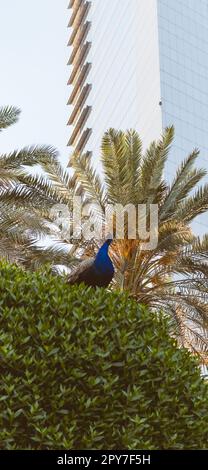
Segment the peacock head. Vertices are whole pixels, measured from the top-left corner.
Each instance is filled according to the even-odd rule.
[[[108,233],[106,237],[106,240],[105,242],[109,247],[110,245],[113,241],[113,235],[110,233]]]

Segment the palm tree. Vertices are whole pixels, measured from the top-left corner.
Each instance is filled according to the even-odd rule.
[[[47,205],[47,211],[50,204],[59,200],[57,194],[57,200],[55,192],[51,191],[52,196],[46,194],[46,187],[44,183],[44,193],[41,192],[43,177],[38,179],[32,177],[25,168],[41,164],[50,159],[56,161],[57,157],[57,152],[51,147],[36,147],[35,146],[10,153],[10,154],[0,154],[0,256],[19,263],[26,263],[28,256],[35,252],[40,253],[44,257],[41,248],[39,250],[36,243],[41,237],[51,234],[52,227],[47,226],[45,218],[41,216],[40,205],[44,214],[44,205]],[[17,122],[20,114],[20,109],[13,107],[4,107],[0,109],[0,131],[3,130]],[[50,257],[50,249],[45,251]],[[60,251],[56,249],[58,257]],[[30,188],[26,181],[30,182]],[[24,184],[21,183],[24,179]]]
[[[196,353],[200,351],[204,361],[208,361],[207,353],[208,341],[207,327],[208,323],[208,235],[203,236],[202,240],[194,235],[191,226],[192,221],[200,214],[208,210],[208,184],[195,188],[207,172],[203,169],[195,169],[194,164],[199,154],[199,150],[194,150],[182,163],[170,187],[164,181],[164,169],[174,135],[173,127],[166,129],[162,138],[158,143],[153,142],[143,156],[140,138],[135,131],[120,132],[110,129],[104,136],[101,148],[101,159],[104,171],[105,185],[103,189],[101,182],[87,158],[82,156],[74,156],[71,164],[79,180],[87,195],[98,204],[101,200],[101,208],[106,202],[114,204],[119,203],[124,206],[129,203],[138,204],[158,204],[159,212],[159,227],[158,242],[157,247],[149,251],[144,250],[144,241],[126,239],[115,242],[111,250],[111,254],[117,269],[113,287],[127,290],[141,303],[148,306],[152,310],[161,310],[171,317],[171,328],[181,344],[187,347]]]
[[[72,155],[71,162],[73,176],[63,171],[56,154],[49,154],[39,162],[48,179],[32,177],[24,172],[18,177],[22,187],[9,188],[4,192],[3,201],[15,204],[15,208],[30,207],[30,213],[39,219],[44,226],[52,225],[51,207],[58,202],[67,205],[70,209],[74,195],[81,195],[83,204],[87,202],[98,207],[97,217],[104,218],[106,204],[145,204],[148,211],[151,204],[158,204],[159,230],[157,247],[148,251],[144,250],[144,241],[138,238],[134,240],[124,239],[114,241],[111,250],[111,256],[117,269],[112,288],[126,290],[141,303],[148,306],[152,311],[162,310],[170,319],[171,331],[181,345],[200,355],[203,361],[207,363],[208,338],[207,334],[208,314],[207,302],[208,298],[208,234],[201,239],[193,234],[191,223],[197,216],[208,210],[208,185],[197,185],[207,172],[203,169],[198,169],[194,166],[199,153],[196,149],[182,162],[170,186],[165,182],[164,171],[175,130],[171,127],[165,130],[161,140],[152,143],[143,155],[141,139],[134,130],[123,132],[111,129],[104,134],[101,147],[101,160],[103,168],[103,177],[96,171],[88,155]],[[49,261],[69,267],[73,265],[72,254],[77,261],[81,246],[83,256],[94,253],[98,244],[97,240],[87,242],[82,239],[73,241],[73,247],[71,252],[55,246],[45,251],[36,247],[27,253],[24,262],[28,266],[36,266],[44,262]],[[61,231],[57,235],[58,243],[69,242],[63,239]],[[129,227],[126,222],[125,233]]]

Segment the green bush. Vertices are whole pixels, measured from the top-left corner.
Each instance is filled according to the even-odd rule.
[[[154,317],[145,309],[121,293],[110,293],[103,289],[94,290],[81,286],[68,287],[65,281],[46,272],[26,273],[15,266],[0,262],[0,449],[189,449],[206,448],[208,440],[208,410],[207,385],[200,376],[196,361],[187,351],[178,349],[168,335],[166,321],[160,315]]]

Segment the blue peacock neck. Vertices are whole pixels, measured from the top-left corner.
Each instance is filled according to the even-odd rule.
[[[95,264],[96,269],[97,269],[101,272],[110,272],[108,273],[114,272],[114,270],[112,262],[108,254],[108,252],[109,246],[112,241],[113,240],[106,240],[106,241],[101,247],[96,256],[94,264]]]

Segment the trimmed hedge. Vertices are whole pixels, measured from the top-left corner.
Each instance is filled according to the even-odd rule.
[[[208,440],[208,410],[207,385],[200,375],[196,361],[187,351],[178,349],[168,334],[166,321],[160,315],[156,317],[121,293],[110,293],[103,289],[94,290],[80,286],[69,287],[63,279],[53,276],[49,272],[25,273],[19,268],[0,261],[0,449],[193,449],[206,449]]]

